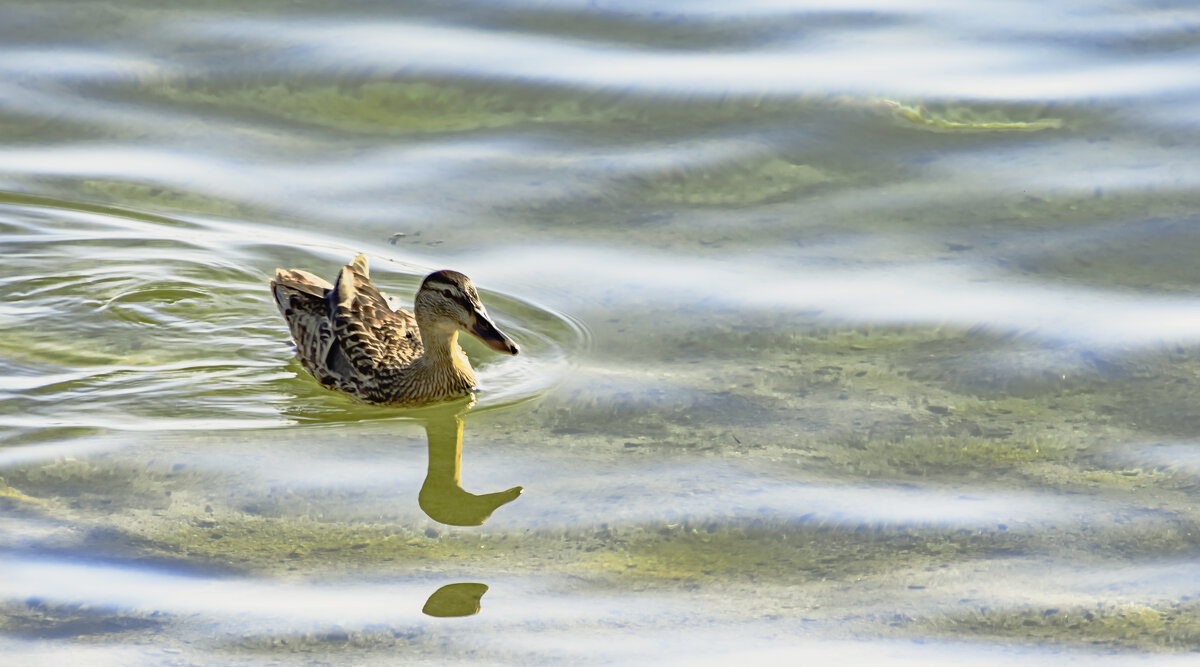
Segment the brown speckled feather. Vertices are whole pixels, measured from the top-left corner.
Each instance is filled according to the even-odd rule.
[[[329,314],[335,335],[344,355],[358,375],[365,379],[378,372],[379,367],[392,367],[409,364],[424,352],[415,317],[407,311],[392,309],[386,299],[370,281],[366,257],[359,254],[352,263],[344,266],[329,297]]]
[[[386,371],[410,363],[421,356],[423,348],[414,316],[406,311],[393,311],[386,299],[370,281],[366,257],[361,255],[343,268],[337,287],[306,271],[278,269],[271,285],[277,305],[288,323],[297,347],[297,355],[307,370],[325,386],[353,393],[378,394],[378,383],[390,374]]]
[[[270,284],[277,306],[287,322],[297,349],[297,355],[308,370],[324,384],[330,386],[325,373],[309,361],[326,358],[333,340],[333,332],[328,313],[327,296],[333,287],[328,282],[306,271],[279,269]]]

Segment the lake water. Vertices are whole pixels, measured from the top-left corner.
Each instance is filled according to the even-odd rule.
[[[1190,663],[1200,646],[1200,11],[1193,2],[567,1],[160,3],[121,1],[0,4],[0,652],[15,664],[1025,664]],[[299,365],[265,283],[278,266],[332,276],[359,251],[369,255],[376,284],[407,303],[426,272],[451,267],[472,276],[492,314],[524,351],[503,359],[466,340],[483,384],[475,400],[415,411],[369,406],[322,389]]]

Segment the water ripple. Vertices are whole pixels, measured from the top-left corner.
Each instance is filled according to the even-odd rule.
[[[282,259],[299,254],[267,229],[256,235],[235,224],[191,222],[108,211],[71,209],[63,202],[60,209],[7,205],[0,212],[17,233],[10,238],[22,248],[0,277],[10,298],[0,304],[0,320],[12,323],[5,338],[0,373],[16,378],[3,389],[10,410],[2,425],[26,430],[47,423],[129,430],[241,428],[291,423],[292,419],[390,417],[395,411],[363,411],[329,392],[310,389],[311,380],[288,362],[287,330],[277,318],[265,286],[267,269],[295,261],[314,269],[322,259]],[[491,312],[532,354],[498,360],[482,348],[473,348],[483,385],[481,410],[536,397],[566,371],[572,350],[587,339],[581,324],[515,298],[483,290]],[[310,238],[312,244],[342,263],[356,252],[349,247]],[[390,280],[382,266],[378,278],[385,287]],[[56,273],[44,273],[51,257]],[[411,289],[416,276],[401,278]]]

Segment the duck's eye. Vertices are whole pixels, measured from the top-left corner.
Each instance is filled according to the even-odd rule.
[[[453,295],[451,290],[447,289],[443,289],[442,294],[447,298],[453,298]]]

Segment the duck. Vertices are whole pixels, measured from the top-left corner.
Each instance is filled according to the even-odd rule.
[[[278,269],[269,284],[277,306],[289,327],[301,365],[324,387],[353,395],[372,404],[414,406],[441,402],[474,394],[478,384],[475,373],[458,340],[459,332],[467,332],[496,352],[517,356],[520,347],[495,325],[468,276],[453,270],[439,270],[425,276],[415,296],[412,312],[394,307],[371,281],[367,256],[360,254],[341,269],[334,285],[307,271],[295,269]]]

